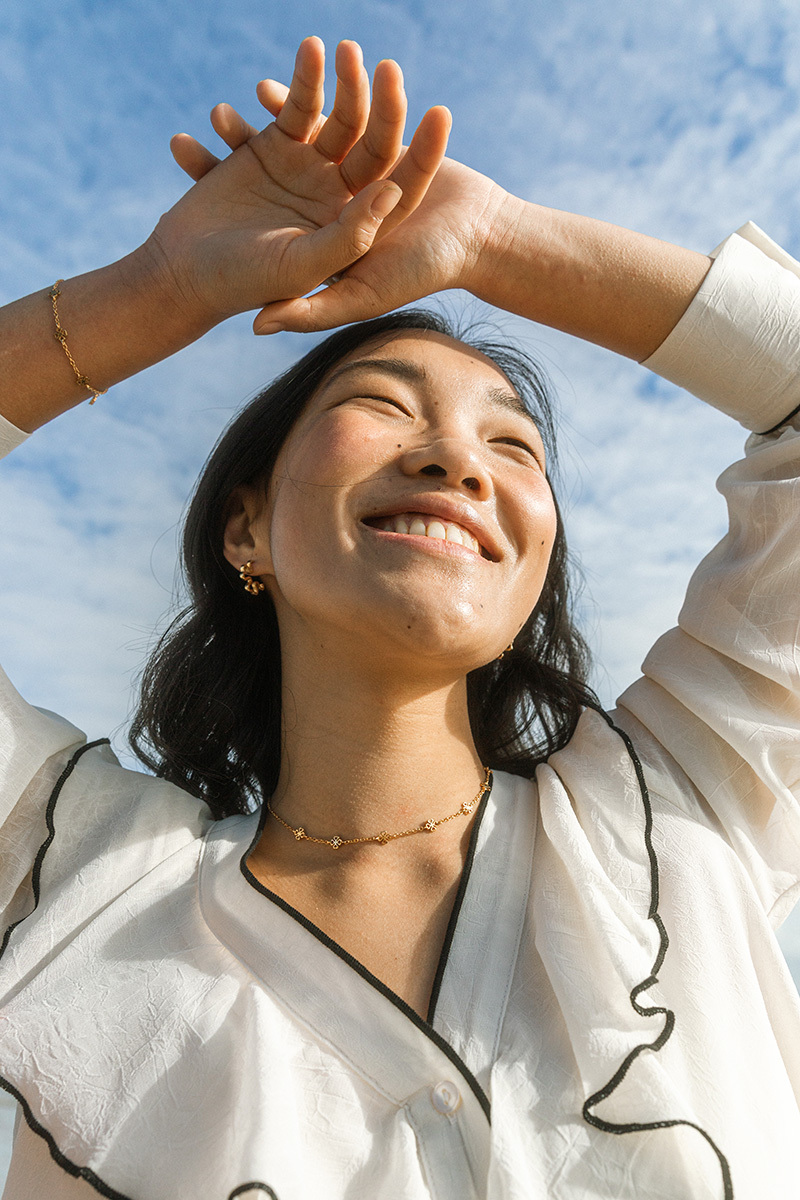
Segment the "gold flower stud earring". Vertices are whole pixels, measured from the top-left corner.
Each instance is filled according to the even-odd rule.
[[[265,590],[265,584],[251,574],[252,562],[253,561],[249,560],[239,568],[239,575],[248,593],[255,596]]]

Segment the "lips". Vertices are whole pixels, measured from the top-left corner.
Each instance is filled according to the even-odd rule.
[[[466,547],[477,554],[481,554],[482,548],[477,538],[457,523],[444,522],[437,517],[416,513],[408,513],[379,519],[368,523],[387,532],[422,536],[440,540]]]
[[[496,561],[500,556],[491,533],[477,515],[471,506],[442,495],[436,495],[423,497],[406,497],[374,514],[363,517],[362,521],[370,527],[393,533],[432,538],[460,545],[490,561]]]

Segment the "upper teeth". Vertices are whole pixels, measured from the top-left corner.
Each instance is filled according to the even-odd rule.
[[[379,525],[384,531],[422,536],[452,542],[466,547],[479,554],[481,553],[480,543],[471,533],[459,525],[452,522],[444,522],[437,518],[420,514],[402,514],[384,518]]]

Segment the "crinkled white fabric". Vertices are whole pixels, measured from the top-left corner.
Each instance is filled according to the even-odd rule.
[[[1,413],[0,416],[0,458],[9,453],[18,446],[22,444],[30,435],[19,429],[8,421]]]
[[[713,252],[714,264],[683,318],[662,345],[643,365],[733,416],[749,430],[769,431],[799,405],[796,369],[792,369],[800,354],[800,265],[750,221]]]
[[[622,737],[597,712],[584,713],[572,740],[528,781],[498,773],[477,832],[474,858],[430,1030],[245,875],[241,863],[258,830],[258,816],[213,822],[204,806],[171,785],[122,769],[104,746],[85,752],[46,813],[55,782],[84,735],[62,720],[30,708],[4,680],[0,700],[0,905],[13,929],[0,964],[0,1074],[27,1107],[16,1138],[4,1200],[87,1200],[99,1194],[141,1200],[317,1199],[332,1200],[722,1200],[724,1155],[735,1200],[795,1196],[800,1165],[800,1004],[772,932],[800,893],[798,633],[800,421],[776,435],[750,438],[746,458],[722,475],[732,530],[695,573],[678,627],[658,642],[615,716],[644,763],[649,805]],[[702,293],[657,355],[661,369],[710,387],[717,376],[706,357],[722,347],[715,402],[765,429],[800,402],[795,338],[763,313],[795,313],[800,279],[736,236],[718,257]],[[614,1135],[584,1120],[584,1103],[604,1089],[633,1049],[656,1042],[670,1019],[675,1030],[658,1051],[645,1050],[590,1114],[611,1125],[667,1123],[666,1127]],[[630,995],[652,972],[661,948],[653,895],[670,941],[657,978],[632,1007]],[[644,832],[649,810],[658,872],[655,878]],[[770,398],[762,405],[759,389],[764,362]],[[749,282],[739,287],[738,258]]]

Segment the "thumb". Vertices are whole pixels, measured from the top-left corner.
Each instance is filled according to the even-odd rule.
[[[338,219],[310,234],[295,238],[290,247],[295,257],[293,267],[297,278],[307,280],[306,290],[316,287],[323,281],[340,273],[367,253],[374,241],[382,222],[394,209],[402,198],[402,191],[395,183],[382,179],[365,187],[346,204],[339,215]]]
[[[252,327],[255,334],[270,334],[283,331],[310,332],[325,330],[385,313],[397,305],[393,301],[381,297],[373,288],[354,277],[346,275],[341,279],[310,296],[284,301],[274,302],[264,307],[256,316]]]

